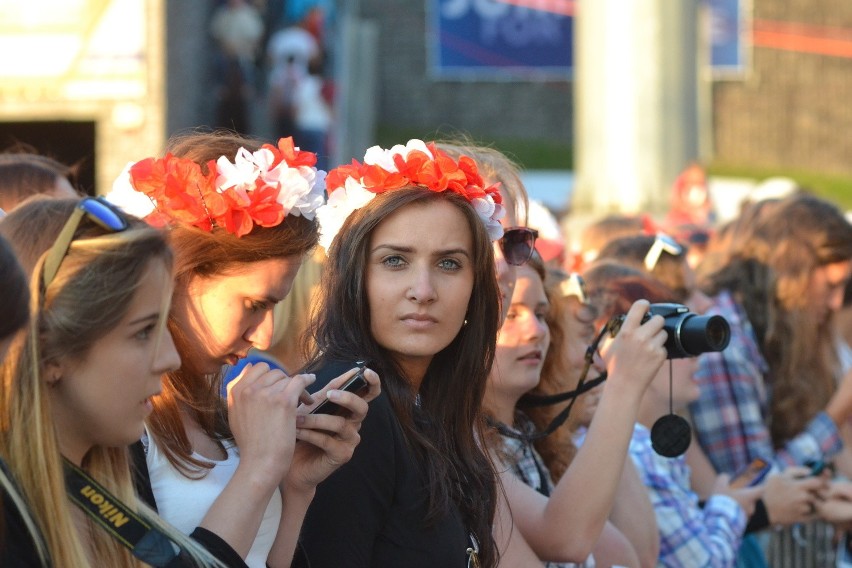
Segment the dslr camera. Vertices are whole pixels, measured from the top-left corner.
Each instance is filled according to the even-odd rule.
[[[724,350],[728,346],[730,339],[730,327],[726,319],[719,315],[707,316],[700,316],[691,312],[685,305],[670,303],[650,304],[647,314],[643,317],[642,324],[655,315],[661,315],[664,319],[664,329],[668,336],[665,345],[668,359],[692,357],[708,352],[716,352]],[[607,325],[612,336],[616,335],[626,316],[620,315],[612,319]]]

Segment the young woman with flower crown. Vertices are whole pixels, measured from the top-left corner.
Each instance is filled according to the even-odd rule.
[[[494,472],[476,437],[482,430],[480,407],[499,322],[499,298],[490,241],[501,236],[502,199],[495,186],[485,187],[473,161],[465,156],[455,160],[432,145],[416,140],[389,150],[372,147],[363,160],[331,171],[327,179],[329,202],[318,210],[322,242],[329,254],[311,329],[316,346],[309,368],[319,370],[347,367],[355,360],[364,360],[382,376],[383,394],[373,401],[352,460],[318,487],[303,527],[301,542],[310,567],[359,566],[496,566],[498,556],[491,533],[497,497]]]
[[[272,332],[272,307],[286,296],[303,258],[317,243],[316,207],[323,201],[323,173],[314,169],[315,155],[297,149],[288,137],[274,146],[224,134],[193,134],[171,140],[164,158],[143,160],[132,165],[114,189],[114,200],[147,204],[146,221],[167,226],[175,256],[176,285],[169,325],[181,357],[181,369],[165,374],[162,394],[154,399],[154,410],[148,421],[143,468],[150,476],[149,495],[164,518],[186,531],[199,524],[221,536],[252,566],[287,566],[291,562],[301,521],[318,483],[351,457],[369,400],[379,393],[377,374],[366,371],[370,388],[363,398],[334,389],[354,373],[347,372],[330,383],[316,399],[330,398],[347,410],[346,416],[308,415],[311,406],[296,408],[299,392],[314,379],[312,375],[288,376],[263,364],[249,365],[228,387],[227,407],[218,394],[222,365],[236,363],[252,347],[267,348]]]

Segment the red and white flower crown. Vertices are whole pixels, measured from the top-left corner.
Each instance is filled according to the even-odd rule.
[[[434,144],[412,139],[405,146],[397,145],[388,150],[375,146],[368,149],[365,155],[363,164],[353,160],[351,165],[340,166],[331,170],[326,179],[328,201],[316,211],[320,226],[320,245],[327,250],[346,219],[351,213],[367,204],[378,194],[414,185],[425,187],[435,192],[451,191],[463,196],[470,202],[485,225],[491,239],[496,240],[503,236],[503,230],[499,220],[505,213],[497,184],[486,187],[475,163],[470,157],[462,156],[456,161]]]
[[[254,153],[240,147],[232,163],[225,155],[208,163],[208,175],[203,174],[200,165],[189,159],[178,158],[169,153],[164,158],[149,158],[129,164],[114,183],[112,190],[106,197],[112,203],[155,226],[186,224],[208,231],[217,226],[238,237],[248,234],[255,226],[272,227],[281,223],[287,215],[302,216],[312,221],[316,211],[324,201],[325,171],[315,169],[316,154],[296,148],[291,137],[279,139],[277,147],[267,143]]]

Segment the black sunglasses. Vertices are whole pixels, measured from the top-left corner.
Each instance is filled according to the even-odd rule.
[[[84,216],[106,230],[112,233],[124,231],[128,228],[128,222],[122,214],[101,198],[86,197],[82,199],[68,219],[51,248],[45,260],[43,270],[43,281],[45,290],[54,279],[74,239],[75,234]]]
[[[505,230],[503,236],[500,240],[500,246],[507,263],[511,265],[518,266],[525,264],[531,257],[535,246],[535,242],[538,236],[538,230],[523,227],[513,227]]]

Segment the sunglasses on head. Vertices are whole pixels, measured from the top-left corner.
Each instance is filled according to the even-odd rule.
[[[503,236],[499,241],[503,255],[509,265],[519,266],[524,264],[531,258],[535,245],[536,238],[538,237],[538,231],[525,227],[515,227],[506,229]]]
[[[663,233],[657,233],[654,242],[644,258],[644,266],[648,272],[652,272],[656,266],[663,252],[665,252],[673,256],[681,256],[684,252],[684,248],[671,237]]]
[[[124,231],[128,228],[128,223],[125,217],[116,209],[101,198],[86,197],[82,199],[66,222],[51,248],[45,260],[43,270],[43,281],[45,290],[54,279],[73,241],[76,232],[84,218],[88,219],[107,231],[113,233]]]

